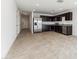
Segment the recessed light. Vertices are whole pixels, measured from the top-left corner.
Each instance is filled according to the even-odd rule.
[[[57,0],[58,4],[59,3],[65,2],[62,0]]]
[[[39,5],[37,2],[36,6],[38,7]]]

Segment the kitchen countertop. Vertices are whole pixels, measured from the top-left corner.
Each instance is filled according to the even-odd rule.
[[[70,22],[71,23],[67,22],[42,22],[42,25],[52,25],[63,26],[72,26],[72,23]]]

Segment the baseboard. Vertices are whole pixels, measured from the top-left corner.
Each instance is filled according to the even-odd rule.
[[[2,56],[2,59],[6,59],[5,58],[7,55],[12,46],[16,39],[18,35],[15,35],[10,43],[11,44],[9,44],[4,56]]]

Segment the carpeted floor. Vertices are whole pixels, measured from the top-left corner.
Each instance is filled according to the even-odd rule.
[[[77,42],[75,41],[77,41],[76,37],[72,36],[67,36],[59,33],[53,32],[48,32],[36,33],[32,35],[29,31],[23,30],[19,35],[14,43],[5,59],[77,59]]]

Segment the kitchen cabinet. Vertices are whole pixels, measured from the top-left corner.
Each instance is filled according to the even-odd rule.
[[[51,31],[55,31],[55,25],[51,25]]]
[[[56,26],[55,24],[55,32],[63,33],[62,32],[62,26]]]
[[[72,26],[68,25],[69,26],[64,25],[62,28],[62,33],[66,35],[72,35]]]
[[[48,31],[53,31],[64,34],[65,35],[72,35],[72,25],[65,25],[67,24],[62,25],[58,25],[54,24],[56,25],[43,25],[43,32]]]
[[[64,24],[64,27],[62,23],[61,25],[59,24],[56,23],[57,21],[72,21],[72,12],[66,12],[68,13],[59,14],[61,15],[51,16],[45,16],[41,15],[40,17],[41,17],[43,22],[47,21],[50,22],[56,22],[55,23],[57,24],[49,25],[42,25],[42,27],[43,29],[41,30],[46,31],[54,31],[60,33],[62,33],[66,35],[72,35],[72,26],[68,25],[69,24]]]
[[[59,14],[61,15],[51,16],[45,16],[41,15],[40,17],[44,20],[41,21],[62,21],[62,17],[64,16],[66,21],[68,21],[72,20],[72,12],[66,12],[68,13]]]
[[[68,21],[72,20],[72,12],[68,12],[70,13],[66,13],[65,16],[65,20]]]
[[[51,17],[51,20],[52,22],[55,21],[55,17]]]
[[[39,16],[42,18],[42,21],[51,21],[52,18],[49,16],[41,16],[43,15]]]
[[[57,20],[55,21],[62,21],[62,18],[59,16],[57,16]]]
[[[58,25],[57,26],[56,24],[54,28],[55,32],[61,33],[67,35],[72,35],[72,25],[63,25],[65,26],[61,25],[62,26]]]
[[[47,16],[41,16],[43,15],[39,16],[42,18],[42,21],[55,21],[55,18],[57,17]]]
[[[55,25],[55,32],[58,32],[58,26]]]
[[[49,25],[42,25],[42,29],[43,33],[45,31],[51,31],[51,26]]]
[[[58,28],[58,32],[61,33],[62,33],[62,26],[59,26]]]

